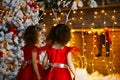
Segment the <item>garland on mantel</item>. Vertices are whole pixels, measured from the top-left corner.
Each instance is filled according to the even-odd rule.
[[[44,9],[54,8],[58,9],[71,7],[73,11],[74,10],[82,7],[88,6],[92,8],[97,7],[101,5],[103,6],[106,5],[116,3],[120,3],[118,1],[114,0],[115,1],[111,0],[35,0],[37,3],[38,1],[38,3],[40,6],[40,10],[46,10]]]

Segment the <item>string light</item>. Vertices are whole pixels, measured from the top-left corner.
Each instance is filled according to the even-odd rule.
[[[76,11],[73,11],[73,14],[76,14]]]
[[[50,17],[51,16],[54,14],[50,13]]]
[[[47,24],[43,24],[44,28],[46,25]]]
[[[61,11],[61,15],[64,15],[63,11],[62,13]]]
[[[71,21],[70,23],[69,21],[69,25],[72,25]]]
[[[46,15],[45,11],[44,14],[45,15]]]

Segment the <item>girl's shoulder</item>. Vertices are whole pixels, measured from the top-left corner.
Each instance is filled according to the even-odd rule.
[[[34,45],[29,45],[31,46],[27,46],[21,47],[21,50],[27,49],[31,49],[29,50],[34,49],[39,49],[39,47]]]
[[[40,47],[40,50],[45,51],[51,47],[53,45],[47,44],[44,46]]]

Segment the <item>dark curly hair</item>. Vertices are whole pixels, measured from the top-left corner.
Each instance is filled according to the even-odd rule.
[[[38,27],[38,25],[32,25],[28,27],[27,28],[24,33],[23,38],[25,42],[26,47],[27,46],[31,45],[38,44],[39,36],[40,38],[39,33],[42,29],[41,27]]]
[[[57,26],[53,26],[49,32],[47,36],[46,41],[52,43],[50,44],[54,44],[56,42],[61,44],[62,45],[66,45],[70,39],[71,37],[71,31],[69,30],[71,30],[67,25],[63,24],[58,24]]]

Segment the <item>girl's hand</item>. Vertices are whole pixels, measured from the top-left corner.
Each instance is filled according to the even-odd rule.
[[[51,64],[46,64],[48,65],[44,66],[44,70],[49,70],[53,67],[52,66]]]
[[[78,77],[74,77],[73,80],[79,80]]]
[[[41,77],[39,76],[37,76],[37,80],[41,80]]]

